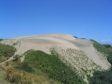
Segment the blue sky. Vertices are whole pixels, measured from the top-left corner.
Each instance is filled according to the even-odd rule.
[[[112,0],[0,0],[0,38],[10,38],[19,36],[40,34],[59,33],[75,35],[75,36],[95,39],[99,41],[105,41],[110,42],[112,39]]]

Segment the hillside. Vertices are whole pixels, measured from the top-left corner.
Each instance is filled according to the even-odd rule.
[[[47,35],[42,35],[32,36],[20,37],[12,39],[1,40],[0,45],[0,61],[1,69],[5,71],[3,75],[7,74],[6,80],[4,79],[3,81],[9,81],[12,83],[20,84],[20,82],[23,84],[87,84],[91,83],[94,84],[93,80],[94,81],[98,81],[93,79],[93,78],[97,76],[93,75],[97,72],[101,72],[110,70],[112,61],[111,60],[111,55],[112,51],[111,50],[111,45],[109,48],[110,52],[106,52],[108,51],[108,47],[100,44],[95,41],[91,40],[76,38],[70,35],[58,34],[51,34]],[[97,84],[101,84],[98,82],[94,83]]]

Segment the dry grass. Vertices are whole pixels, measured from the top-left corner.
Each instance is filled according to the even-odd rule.
[[[15,84],[60,84],[57,82],[52,80],[46,79],[48,78],[41,75],[37,75],[39,76],[23,71],[20,71],[12,67],[7,66],[6,68],[6,65],[3,69],[5,70],[6,74],[6,80],[10,81],[11,83],[12,84],[12,83]]]

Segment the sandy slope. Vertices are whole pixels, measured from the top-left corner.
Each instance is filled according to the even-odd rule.
[[[58,34],[50,34],[48,35],[43,35],[33,36],[21,37],[10,40],[3,41],[3,43],[7,44],[11,44],[10,45],[16,42],[17,44],[16,46],[17,50],[16,54],[20,54],[18,55],[22,54],[28,50],[33,49],[37,50],[41,50],[45,52],[50,53],[50,49],[53,48],[57,48],[58,50],[57,49],[58,53],[59,53],[63,54],[60,49],[65,49],[63,50],[69,49],[80,50],[84,52],[90,60],[92,60],[96,65],[101,66],[101,68],[105,69],[109,69],[110,68],[110,64],[109,63],[101,54],[96,51],[92,44],[93,43],[88,40],[83,39],[79,39],[75,38],[74,37],[70,35]],[[73,57],[69,55],[67,56],[65,56],[62,58],[67,60],[67,57],[71,59],[70,61],[69,59],[70,64],[71,64],[75,65],[71,62],[75,61],[71,58]]]
[[[84,39],[78,39],[74,41],[73,40],[74,45],[75,45],[80,48],[80,50],[84,51],[88,57],[88,58],[92,60],[98,65],[99,65],[104,68],[106,69],[110,68],[108,67],[111,66],[103,56],[101,53],[97,52],[95,48],[93,46],[92,42]],[[107,65],[108,65],[108,66],[107,67]]]

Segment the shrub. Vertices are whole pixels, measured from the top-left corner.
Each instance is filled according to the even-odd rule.
[[[90,84],[112,84],[112,70],[108,70],[110,71],[97,71],[94,73],[92,78],[90,78]]]
[[[1,42],[3,39],[0,39]]]
[[[16,50],[13,46],[5,45],[0,43],[0,61],[3,61],[12,56],[13,56]]]

